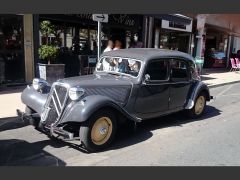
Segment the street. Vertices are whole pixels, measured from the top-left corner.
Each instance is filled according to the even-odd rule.
[[[239,139],[240,135],[240,121],[239,117],[240,109],[240,83],[213,88],[209,90],[215,99],[208,103],[206,109],[204,116],[199,119],[194,120],[188,119],[180,113],[143,122],[138,125],[135,133],[125,125],[120,127],[116,138],[111,148],[105,151],[96,153],[88,153],[80,146],[78,141],[70,142],[65,142],[58,140],[52,140],[47,136],[37,131],[31,126],[26,126],[16,117],[4,118],[0,119],[0,165],[16,165],[47,166],[235,166],[240,165],[240,143]]]

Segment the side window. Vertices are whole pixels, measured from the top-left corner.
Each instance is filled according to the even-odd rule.
[[[199,79],[198,72],[196,65],[196,63],[195,65],[192,61],[190,64],[190,66],[191,78],[194,79]]]
[[[176,59],[172,59],[171,64],[171,76],[172,80],[176,82],[183,81],[187,81],[189,80],[188,65],[185,61]]]
[[[168,67],[169,61],[167,60],[154,60],[152,61],[148,64],[146,74],[148,74],[150,76],[150,80],[158,80],[162,81],[163,80],[167,80],[168,78]]]

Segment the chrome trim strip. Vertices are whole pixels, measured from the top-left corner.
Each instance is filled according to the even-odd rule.
[[[55,108],[59,117],[60,113],[57,106],[54,96],[50,97],[52,98]]]
[[[56,88],[54,88],[54,91],[59,105],[62,111],[62,105],[59,99],[58,95],[56,91]]]

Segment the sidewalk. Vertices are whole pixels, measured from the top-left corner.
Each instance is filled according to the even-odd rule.
[[[220,86],[233,83],[237,83],[240,82],[240,71],[230,72],[226,69],[221,69],[216,68],[218,69],[203,69],[203,71],[201,77],[202,81],[204,82],[211,88]]]
[[[0,121],[1,119],[2,118],[18,116],[16,114],[16,109],[24,110],[25,109],[25,105],[21,103],[21,94],[22,90],[27,86],[23,86],[19,87],[13,87],[9,89],[3,88],[5,89],[0,89]]]
[[[16,109],[20,109],[20,110],[24,111],[25,107],[25,105],[21,103],[21,94],[22,90],[27,86],[20,86],[22,87],[17,87],[9,89],[0,89],[0,121],[2,119],[1,118],[12,117],[16,116]],[[212,88],[226,84],[239,82],[240,84],[240,72],[229,72],[228,70],[224,69],[203,69],[202,77],[202,81],[206,83],[210,88]]]

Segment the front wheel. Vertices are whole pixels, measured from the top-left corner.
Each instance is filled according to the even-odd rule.
[[[115,137],[117,125],[116,120],[115,114],[108,110],[100,110],[91,117],[81,125],[79,134],[81,142],[85,147],[88,151],[93,152],[102,150],[106,148],[110,145],[114,138]]]
[[[206,97],[205,93],[200,93],[198,97],[196,98],[195,103],[192,109],[188,110],[187,109],[188,116],[190,116],[192,118],[196,118],[200,117],[203,113],[206,105]]]

